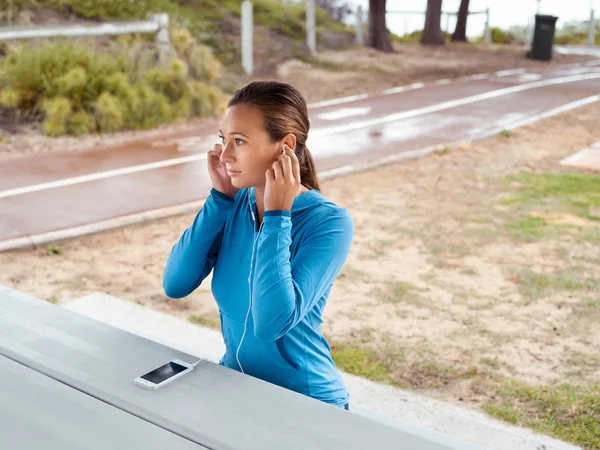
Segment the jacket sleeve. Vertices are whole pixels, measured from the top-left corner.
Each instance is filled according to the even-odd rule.
[[[293,260],[290,252],[292,223],[289,211],[265,211],[263,228],[257,246],[252,293],[252,312],[256,337],[263,340],[277,340],[300,322],[332,285],[342,268],[348,256],[354,235],[354,225],[350,216],[345,209],[333,210],[329,216],[315,227],[301,244]]]
[[[181,298],[187,296],[199,286],[213,268],[219,252],[223,230],[228,214],[234,206],[236,200],[213,189],[195,218],[193,223],[183,234],[171,250],[169,254],[163,276],[163,288],[166,295],[172,298]]]

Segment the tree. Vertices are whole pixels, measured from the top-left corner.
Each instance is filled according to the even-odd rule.
[[[369,16],[368,39],[368,46],[384,52],[393,52],[393,49],[389,32],[386,25],[386,0],[369,0]]]
[[[468,16],[469,4],[469,0],[461,0],[461,2],[458,13],[456,27],[451,40],[454,42],[467,42],[466,31],[467,20]]]
[[[441,20],[442,0],[428,0],[425,24],[421,39],[421,44],[440,45],[444,44],[444,40],[440,24]]]

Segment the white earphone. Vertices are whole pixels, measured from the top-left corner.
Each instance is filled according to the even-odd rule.
[[[240,362],[239,357],[239,353],[247,331],[247,323],[249,316],[251,312],[252,302],[252,291],[251,284],[253,268],[253,264],[255,253],[255,247],[259,237],[261,229],[263,224],[261,224],[257,235],[253,239],[253,244],[251,256],[249,275],[248,279],[249,297],[249,303],[247,312],[244,323],[244,328],[241,340],[236,351],[236,359],[242,373],[245,373],[243,367]],[[250,210],[253,223],[253,233],[256,229],[256,218],[252,206],[250,199],[250,191],[248,188],[248,206]]]

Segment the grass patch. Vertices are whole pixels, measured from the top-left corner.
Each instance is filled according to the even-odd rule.
[[[389,383],[393,381],[390,377],[388,368],[381,362],[377,353],[371,350],[363,348],[342,345],[340,346],[332,346],[332,356],[339,369],[348,373],[379,382],[384,382]]]
[[[555,231],[557,227],[553,225],[548,221],[542,217],[530,216],[523,218],[516,219],[505,223],[505,228],[510,237],[522,241],[529,241],[538,240],[550,236]]]
[[[192,316],[188,318],[189,322],[210,328],[220,330],[221,326],[219,320],[218,320],[211,318],[200,316]]]
[[[392,281],[388,281],[383,292],[379,292],[379,298],[386,303],[399,304],[409,304],[421,308],[426,308],[430,306],[430,304],[418,294],[422,290],[412,283],[399,280],[394,280]]]
[[[450,146],[445,146],[442,148],[438,148],[433,152],[438,155],[443,155],[452,152],[453,148]]]
[[[500,131],[500,135],[506,138],[510,138],[512,136],[512,132],[509,130],[505,130],[507,129]]]
[[[494,377],[473,367],[461,367],[445,365],[433,359],[418,362],[408,365],[405,359],[397,357],[397,353],[371,349],[344,344],[332,346],[332,355],[337,366],[343,371],[379,382],[412,388],[416,390],[435,389],[466,379],[471,380],[472,389],[479,397],[483,394],[489,399],[483,407],[487,413],[494,417],[512,424],[531,428],[542,433],[592,449],[600,448],[600,385],[590,385],[586,386],[565,384],[538,387],[511,380],[497,380],[495,385],[490,384]],[[482,358],[481,362],[491,369],[497,369],[501,365],[495,360]]]
[[[542,433],[592,449],[600,448],[600,385],[591,385],[587,386],[566,384],[539,387],[531,386],[515,381],[508,381],[501,384],[498,389],[498,396],[502,401],[487,404],[484,409],[491,415],[515,425],[530,427]]]
[[[586,278],[582,269],[574,267],[552,274],[541,274],[528,270],[515,274],[509,275],[508,280],[518,285],[522,295],[531,299],[536,299],[546,295],[556,290],[567,291],[600,291],[600,283],[594,279]]]
[[[519,204],[527,206],[532,206],[543,211],[551,210],[572,213],[589,220],[600,222],[600,217],[596,214],[600,207],[600,177],[595,175],[570,173],[564,174],[546,174],[522,172],[505,180],[509,183],[518,183],[517,193],[506,203],[511,204]]]
[[[565,362],[569,369],[568,372],[569,376],[581,378],[582,377],[594,373],[600,366],[600,358],[598,355],[590,353],[584,353],[577,351],[571,351],[571,352]],[[598,317],[593,317],[591,321],[597,324]],[[600,303],[597,307],[598,314],[600,312]]]
[[[52,296],[46,299],[46,301],[52,304],[58,304],[58,299],[56,295],[52,295]]]
[[[46,253],[49,255],[62,255],[64,251],[63,250],[61,247],[54,245],[49,245],[46,250]]]

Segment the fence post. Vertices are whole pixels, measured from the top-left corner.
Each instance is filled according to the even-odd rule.
[[[357,11],[356,37],[356,41],[359,46],[363,46],[364,44],[364,13],[361,5],[359,5]]]
[[[253,72],[253,3],[249,0],[244,0],[242,4],[242,65],[247,75],[251,75]]]
[[[591,9],[590,16],[590,21],[588,35],[588,45],[593,46],[595,45],[595,26],[594,9]]]
[[[154,21],[156,22],[159,28],[156,37],[156,43],[159,53],[159,57],[161,64],[166,62],[166,60],[172,49],[170,40],[169,21],[169,15],[162,13],[160,14],[155,14],[152,16]]]
[[[486,11],[485,35],[485,44],[491,44],[491,39],[490,18],[490,8],[487,8]]]
[[[316,53],[316,19],[315,0],[306,0],[306,15],[307,45],[311,53]]]

